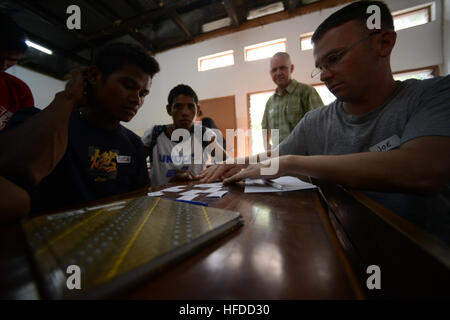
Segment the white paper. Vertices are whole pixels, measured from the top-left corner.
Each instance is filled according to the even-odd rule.
[[[215,183],[198,184],[193,186],[195,187],[212,188],[216,188],[221,187],[219,188],[223,187],[223,183],[221,182],[217,182]]]
[[[200,190],[190,190],[186,191],[178,194],[181,195],[198,195],[198,194],[203,192]]]
[[[164,194],[164,193],[160,191],[155,191],[157,192],[153,192],[146,194],[151,197],[156,197],[163,196]]]
[[[225,190],[226,191],[219,191],[212,193],[209,194],[205,197],[214,197],[221,198],[226,194],[229,192]]]
[[[289,176],[285,176],[272,180],[283,187],[283,191],[276,188],[269,186],[265,184],[263,179],[246,179],[245,182],[246,186],[245,187],[245,193],[253,193],[276,192],[282,192],[309,189],[317,188],[317,186],[303,181],[297,178]]]
[[[186,195],[176,198],[179,200],[183,200],[190,201],[197,197],[198,195],[199,194],[195,194],[193,195]]]
[[[213,193],[219,191],[221,191],[222,188],[220,187],[213,187],[215,188],[210,188],[202,190],[195,190],[198,191],[200,193]]]
[[[177,186],[173,187],[170,187],[162,190],[160,191],[167,192],[177,192],[184,191],[182,190],[186,187],[184,186]]]

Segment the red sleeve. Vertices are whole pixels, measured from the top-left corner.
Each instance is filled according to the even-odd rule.
[[[21,87],[20,98],[21,104],[20,108],[23,109],[21,108],[33,107],[34,105],[34,100],[30,89],[27,84],[26,85],[23,81],[23,86]]]

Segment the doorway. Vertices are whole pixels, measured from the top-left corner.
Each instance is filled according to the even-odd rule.
[[[262,129],[261,124],[265,108],[267,101],[272,94],[276,91],[273,90],[267,90],[265,91],[255,92],[247,94],[248,100],[247,108],[248,114],[248,127],[250,131],[250,154],[253,155],[260,153],[265,152],[262,133]]]
[[[209,117],[213,120],[225,139],[226,139],[226,129],[230,129],[237,130],[236,119],[235,100],[235,96],[227,96],[223,97],[201,100],[199,101],[200,109],[202,112],[202,117]],[[226,141],[226,150],[230,156],[236,157],[237,151],[232,142]]]

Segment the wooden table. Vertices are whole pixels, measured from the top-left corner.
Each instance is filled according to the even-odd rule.
[[[219,199],[201,197],[195,200],[207,202],[211,206],[240,212],[244,220],[244,226],[143,283],[118,298],[128,299],[349,299],[436,296],[448,298],[450,256],[448,248],[428,237],[415,229],[411,231],[403,220],[390,222],[382,208],[371,208],[369,204],[376,205],[353,191],[349,192],[340,187],[325,185],[319,190],[310,190],[264,194],[243,194],[243,186],[236,185],[227,187],[230,193]],[[0,249],[1,299],[39,298],[35,280],[26,250],[23,234],[17,224],[9,224],[0,227]],[[367,278],[366,269],[370,264],[379,264],[384,275],[382,290],[369,291],[365,284]],[[371,239],[354,232],[354,221],[360,222],[359,229],[375,228],[384,234],[377,238],[377,246],[370,246]],[[420,263],[411,272],[420,268],[421,273],[416,275],[417,285],[407,283],[403,279],[412,276],[408,270],[399,275],[396,270],[403,270],[419,257]],[[393,248],[402,250],[396,258],[389,249],[383,246],[384,240],[396,242]],[[134,193],[108,199],[109,200],[146,194],[147,190],[141,190]],[[363,244],[363,251],[369,247],[373,250],[362,254],[359,242]],[[397,278],[403,287],[396,285]],[[151,189],[155,191],[165,187]],[[394,261],[390,265],[385,261]]]

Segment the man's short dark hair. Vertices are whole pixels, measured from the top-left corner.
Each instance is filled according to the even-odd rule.
[[[372,5],[377,5],[380,9],[381,28],[385,28],[394,30],[393,18],[387,5],[381,1],[358,1],[344,7],[331,15],[324,21],[323,21],[315,31],[311,39],[313,43],[320,39],[324,33],[333,28],[341,25],[347,22],[355,20],[364,23],[366,26],[367,19],[374,13],[367,13],[367,8]]]
[[[197,95],[193,89],[189,86],[184,84],[179,84],[170,91],[168,98],[168,103],[170,107],[172,105],[175,98],[180,95],[191,96],[194,100],[195,104],[198,104],[198,99]]]
[[[103,79],[107,79],[113,72],[120,69],[126,64],[134,64],[138,66],[146,73],[152,77],[161,70],[158,63],[142,46],[126,43],[114,43],[106,46],[101,49],[96,56],[93,63],[102,72]]]
[[[27,47],[26,42],[25,44],[26,39],[26,35],[21,28],[19,28],[17,24],[8,16],[0,12],[0,50],[5,51],[10,51],[17,52],[22,54],[26,51]]]

